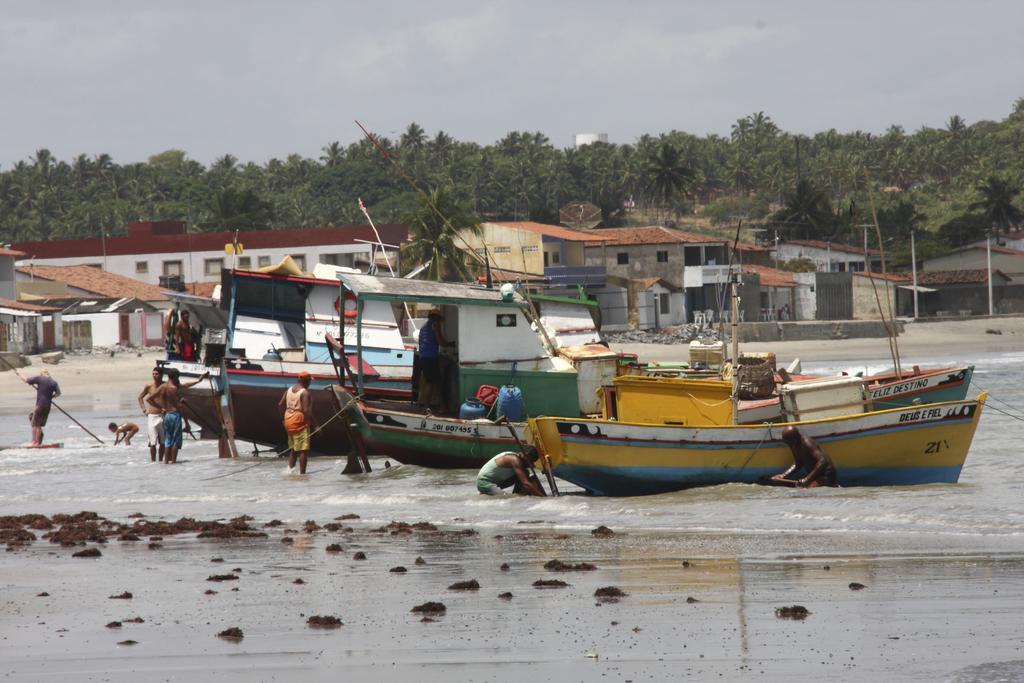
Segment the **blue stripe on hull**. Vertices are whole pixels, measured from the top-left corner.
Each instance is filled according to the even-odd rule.
[[[583,467],[563,464],[555,467],[555,475],[584,488],[597,495],[615,496],[651,495],[700,486],[710,486],[728,483],[760,483],[766,478],[778,473],[778,469],[748,468],[740,470],[717,468],[679,467]],[[950,467],[848,467],[837,471],[839,486],[894,486],[945,483],[957,483],[961,470],[960,466]]]

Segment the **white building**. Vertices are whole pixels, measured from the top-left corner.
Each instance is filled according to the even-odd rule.
[[[275,264],[289,255],[303,271],[311,271],[317,263],[354,267],[359,263],[371,263],[377,237],[369,225],[250,231],[233,232],[188,232],[183,221],[146,221],[127,225],[127,236],[56,241],[24,242],[12,246],[23,254],[17,265],[90,266],[154,285],[177,281],[182,283],[219,281],[222,268],[256,269]],[[406,225],[388,224],[377,226],[381,241],[386,245],[398,246],[407,239],[408,231]],[[237,256],[226,253],[237,239],[243,250]]]
[[[802,259],[809,260],[815,264],[817,271],[832,272],[857,272],[866,270],[864,248],[839,243],[817,240],[789,240],[774,246],[775,258],[780,262]],[[876,249],[868,249],[872,265],[871,270],[878,270],[881,263],[881,253]]]
[[[608,143],[608,133],[579,133],[575,135],[575,147],[578,149],[586,145],[599,142],[602,143]]]

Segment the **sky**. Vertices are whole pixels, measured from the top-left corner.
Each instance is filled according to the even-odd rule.
[[[363,2],[231,0],[87,0],[0,0],[0,170],[46,147],[59,158],[108,153],[119,163],[139,161],[173,147],[206,164],[225,153],[259,163],[293,153],[316,158],[332,140],[347,144],[358,140],[357,118],[373,131],[395,138],[414,120],[432,136],[440,129],[458,139],[488,144],[513,130],[541,131],[558,147],[572,146],[575,132],[605,132],[617,144],[672,130],[727,135],[736,119],[763,110],[785,131],[809,133],[830,129],[881,132],[895,123],[912,132],[923,126],[941,127],[953,113],[969,121],[1004,119],[1024,90],[1024,1],[819,0],[615,1],[424,2],[417,0]]]

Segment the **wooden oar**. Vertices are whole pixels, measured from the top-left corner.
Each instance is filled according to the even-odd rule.
[[[59,410],[63,414],[101,444],[105,444],[105,442],[97,436],[76,419],[59,406],[56,402],[51,400],[51,405]],[[7,359],[0,355],[0,359],[21,379],[25,381],[23,376],[18,372],[17,368],[10,363]]]

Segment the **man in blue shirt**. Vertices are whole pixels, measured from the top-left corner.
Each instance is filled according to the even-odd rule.
[[[427,322],[419,329],[418,344],[418,351],[420,376],[418,398],[419,405],[429,409],[433,408],[439,413],[444,413],[445,409],[444,403],[443,380],[440,361],[440,347],[448,345],[441,331],[442,314],[440,308],[435,307],[430,310]]]
[[[48,370],[42,369],[38,376],[26,380],[22,378],[25,383],[36,388],[37,393],[35,410],[29,416],[32,429],[32,445],[41,447],[43,440],[43,428],[46,424],[53,400],[61,395],[58,383],[50,377]]]

